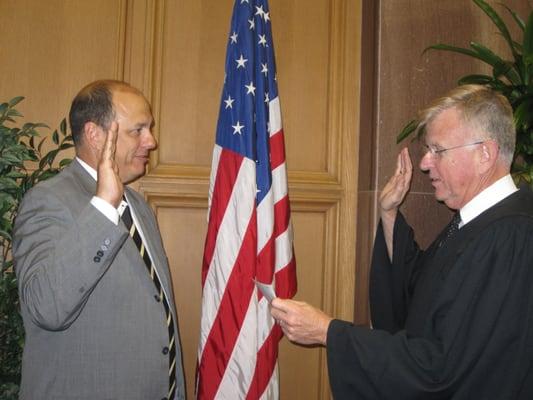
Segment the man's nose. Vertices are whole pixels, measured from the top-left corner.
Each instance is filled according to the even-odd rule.
[[[433,158],[434,158],[431,152],[430,151],[426,151],[421,159],[419,164],[419,168],[423,171],[428,171],[433,164]]]
[[[148,130],[148,131],[144,139],[144,147],[150,150],[157,148],[157,142],[152,132],[152,130]]]

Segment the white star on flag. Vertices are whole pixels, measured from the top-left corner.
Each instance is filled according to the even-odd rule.
[[[235,60],[237,63],[237,68],[241,68],[239,67],[245,68],[245,64],[248,60],[249,59],[244,59],[243,55],[241,54],[239,59]]]
[[[237,125],[232,125],[232,126],[234,129],[233,134],[237,134],[241,135],[243,133],[241,132],[244,127],[244,125],[240,125],[240,120],[239,122],[238,120]]]
[[[249,85],[245,85],[246,89],[247,87],[247,93],[245,94],[250,94],[250,93],[255,96],[255,89],[256,89],[254,85],[253,86],[253,82],[249,82],[251,83]]]

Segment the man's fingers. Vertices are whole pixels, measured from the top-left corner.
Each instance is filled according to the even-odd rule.
[[[106,140],[103,155],[103,160],[109,160],[114,159],[118,134],[118,125],[116,121],[113,121],[110,128],[107,132]]]
[[[279,298],[274,298],[271,303],[272,311],[275,311],[285,313],[291,308],[287,305],[288,300],[284,300]]]

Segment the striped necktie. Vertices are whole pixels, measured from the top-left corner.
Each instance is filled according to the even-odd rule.
[[[175,375],[176,365],[176,345],[175,341],[173,317],[170,308],[168,300],[163,289],[157,273],[143,242],[139,232],[132,218],[129,203],[125,208],[121,217],[123,222],[128,230],[130,235],[138,249],[139,253],[147,268],[150,276],[156,288],[158,294],[154,296],[157,302],[162,302],[165,311],[169,337],[169,346],[162,349],[164,355],[169,355],[169,384],[168,399],[173,400],[176,388],[176,379]]]

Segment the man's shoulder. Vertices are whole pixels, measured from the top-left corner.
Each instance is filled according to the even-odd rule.
[[[529,188],[521,188],[497,204],[490,210],[489,214],[493,214],[495,218],[500,218],[518,216],[533,217],[533,191]]]
[[[533,192],[527,188],[522,188],[501,201],[482,213],[470,223],[468,225],[473,232],[481,233],[481,231],[488,231],[495,229],[500,232],[519,230],[524,228],[529,230],[533,229]]]
[[[83,191],[79,177],[78,165],[74,165],[75,161],[73,161],[56,175],[44,181],[38,183],[26,192],[23,199],[23,203],[33,198],[51,198],[55,197],[65,199],[71,199],[74,194],[79,193]]]

